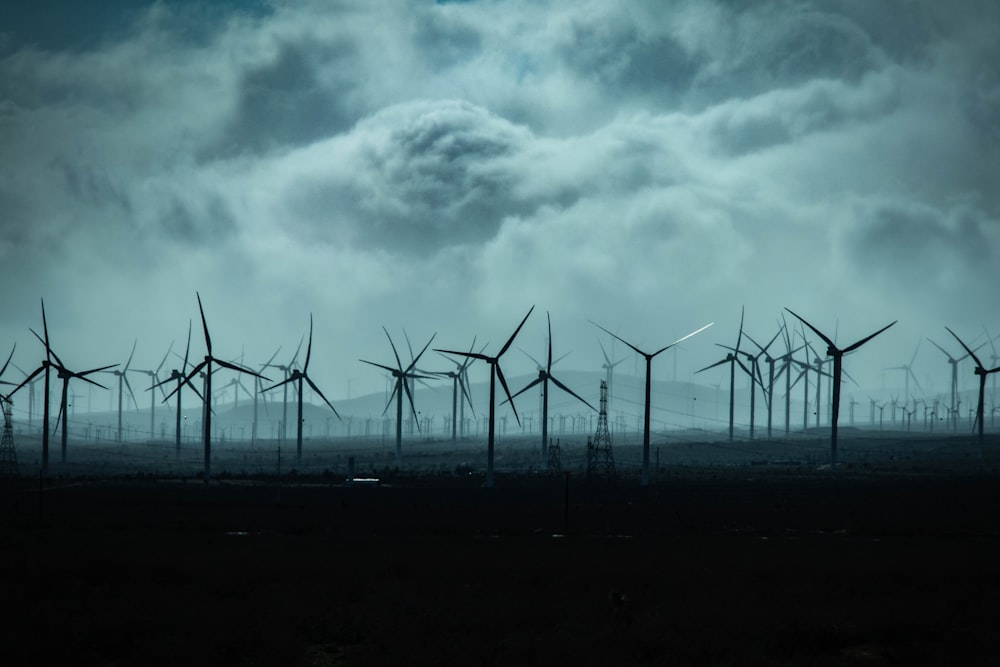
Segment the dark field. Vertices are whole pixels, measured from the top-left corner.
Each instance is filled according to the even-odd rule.
[[[986,466],[948,472],[865,463],[837,473],[800,465],[688,466],[661,469],[649,489],[639,489],[634,477],[586,483],[581,475],[498,473],[496,489],[481,489],[481,475],[394,473],[378,486],[347,486],[340,477],[246,478],[224,480],[48,477],[43,484],[27,477],[4,486],[1,536],[4,664],[163,664],[352,665],[383,664],[859,664],[995,664],[1000,653],[1000,492],[988,458]]]

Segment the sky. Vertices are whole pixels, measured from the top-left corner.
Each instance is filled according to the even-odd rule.
[[[52,347],[74,371],[124,361],[136,340],[134,367],[153,368],[169,348],[181,350],[193,318],[192,357],[204,355],[195,292],[201,293],[216,355],[259,366],[279,347],[287,358],[315,320],[310,375],[332,401],[385,389],[382,374],[357,359],[393,362],[383,325],[404,352],[403,329],[418,349],[435,333],[432,347],[497,350],[532,306],[536,307],[514,345],[542,358],[550,312],[555,350],[568,370],[598,370],[611,339],[588,322],[595,321],[645,350],[657,349],[710,322],[715,325],[683,344],[676,357],[678,379],[718,383],[725,370],[691,374],[725,354],[716,343],[735,345],[742,307],[747,332],[762,344],[774,335],[785,306],[848,345],[894,320],[899,323],[845,360],[845,367],[865,389],[901,384],[903,375],[881,369],[906,363],[922,340],[915,368],[933,392],[947,391],[947,361],[924,338],[959,352],[945,325],[975,345],[1000,332],[994,297],[1000,269],[1000,5],[989,0],[948,3],[919,0],[592,2],[551,0],[443,2],[386,0],[16,2],[0,27],[0,279],[4,293],[0,345],[28,372],[39,365],[44,350],[28,330],[41,328],[40,298],[45,300]],[[514,348],[503,361],[507,376],[534,372],[534,363]],[[666,354],[653,363],[653,376],[674,372]],[[472,368],[474,382],[487,378],[485,366]],[[973,386],[971,367],[964,366],[963,384]]]

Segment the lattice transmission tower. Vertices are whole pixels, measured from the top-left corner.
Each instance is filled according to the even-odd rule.
[[[4,423],[3,428],[2,441],[0,441],[0,477],[16,477],[18,474],[16,451],[14,444],[12,430],[12,404],[10,401],[2,400]]]
[[[588,439],[587,450],[587,478],[600,477],[611,479],[615,478],[615,467],[610,434],[607,422],[607,382],[602,379],[600,387],[600,409],[597,427],[593,440]]]

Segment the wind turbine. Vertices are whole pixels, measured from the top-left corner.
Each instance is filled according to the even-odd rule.
[[[181,390],[187,370],[192,328],[191,322],[189,319],[189,328],[185,350],[181,370],[172,369],[169,377],[146,390],[150,391],[169,382],[176,382],[176,386],[174,390],[171,394],[176,393],[177,397],[175,432],[175,455],[178,460],[180,455],[182,431],[181,427],[182,405]],[[201,400],[205,400],[201,394],[193,384],[189,384],[189,386]],[[164,402],[166,402],[168,396],[164,396]]]
[[[774,384],[777,378],[788,367],[786,362],[776,376],[775,371],[775,365],[781,359],[777,357],[771,357],[768,353],[768,349],[783,332],[785,328],[780,328],[768,344],[763,347],[747,334],[747,338],[758,348],[759,353],[752,357],[754,367],[762,382],[762,376],[759,369],[758,360],[762,355],[769,368],[769,377],[768,386],[764,389],[765,398],[767,405],[767,434],[770,439],[772,432],[773,396]],[[753,413],[753,403],[750,411]]]
[[[9,403],[12,396],[22,388],[32,382],[37,375],[44,373],[44,392],[42,438],[42,475],[48,471],[49,418],[50,378],[50,370],[53,365],[51,360],[52,356],[47,327],[47,323],[44,306],[44,298],[41,302],[44,338],[43,342],[46,350],[46,356],[36,370],[31,373],[4,398]],[[33,329],[29,329],[37,337],[39,336]]]
[[[920,347],[919,339],[917,345],[911,358],[909,363],[893,367],[888,367],[882,370],[900,370],[904,371],[905,384],[904,397],[904,403],[908,403],[910,399],[909,386],[909,381],[911,376],[919,391],[924,392],[916,376],[912,371],[912,367]]]
[[[297,464],[300,468],[302,461],[303,413],[304,389],[303,382],[307,383],[323,400],[340,420],[340,415],[313,381],[307,374],[309,362],[311,357],[311,344],[313,328],[312,314],[310,312],[310,330],[305,361],[301,370],[294,368],[288,378],[262,391],[268,391],[282,385],[286,385],[293,382],[297,383],[298,401],[297,426]]]
[[[548,331],[548,349],[547,364],[543,369],[539,364],[538,377],[512,396],[509,401],[542,382],[543,389],[541,434],[542,440],[542,460],[547,466],[548,460],[547,446],[548,442],[548,403],[549,395],[548,382],[552,382],[561,389],[585,404],[596,412],[597,410],[588,402],[570,389],[551,374],[551,370],[553,363],[552,355],[551,320],[547,311]]]
[[[109,365],[81,372],[74,372],[66,368],[62,362],[55,353],[51,351],[52,357],[56,360],[55,366],[58,378],[62,380],[61,402],[57,420],[57,428],[61,420],[61,462],[66,463],[68,430],[68,388],[70,379],[77,378],[103,389],[108,388],[86,377],[91,374],[104,371],[118,364]],[[39,337],[40,342],[47,343]]]
[[[624,357],[616,361],[612,361],[612,357],[608,355],[600,340],[598,340],[604,359],[602,367],[606,372],[607,380],[608,404],[608,410],[610,411],[613,398],[613,368],[626,359]],[[612,345],[612,356],[615,350]]]
[[[269,362],[265,367],[271,367],[276,368],[282,371],[284,375],[284,380],[288,380],[296,363],[297,357],[301,349],[303,338],[300,338],[300,341],[292,358],[288,364],[274,364]],[[287,438],[287,415],[288,404],[287,397],[289,384],[285,383],[283,393],[283,408],[282,425],[279,439],[283,440]]]
[[[461,410],[461,420],[464,425],[464,407],[467,402],[474,415],[474,408],[467,387],[467,369],[473,359],[467,357],[463,362],[458,362],[443,354],[440,355],[456,364],[456,370],[437,373],[453,380],[452,420],[452,441],[454,442],[457,438],[458,411]],[[458,393],[459,387],[465,400],[459,405]],[[476,342],[474,337],[469,353],[473,351]]]
[[[957,431],[957,408],[956,401],[958,389],[958,364],[970,355],[968,354],[956,359],[940,345],[928,337],[928,341],[943,353],[945,354],[951,367],[951,390],[949,416],[949,420],[952,421],[953,430]],[[984,343],[975,348],[977,350],[986,344]]]
[[[976,419],[978,422],[978,436],[980,448],[980,458],[983,459],[984,408],[984,403],[985,385],[987,376],[1000,371],[1000,366],[994,367],[990,369],[986,369],[980,360],[970,348],[949,328],[945,327],[958,341],[976,363],[975,373],[979,378],[979,390],[976,414]]]
[[[728,348],[734,350],[726,354],[725,358],[717,362],[696,371],[696,374],[726,363],[730,363],[730,385],[729,408],[729,441],[733,440],[734,434],[734,413],[735,371],[735,365],[739,364],[743,370],[752,376],[752,374],[742,363],[738,358],[739,348],[743,333],[744,309],[741,308],[741,318],[737,343],[735,348]]]
[[[258,433],[258,395],[262,398],[264,402],[265,412],[267,412],[267,405],[266,398],[263,393],[263,384],[260,377],[254,377],[255,389],[253,393],[253,420],[251,438],[251,448],[255,445]],[[263,372],[265,368],[269,367],[281,349],[280,345],[273,355],[265,364],[261,365],[259,372]]]
[[[133,369],[133,372],[139,373],[143,373],[149,376],[151,385],[150,390],[160,384],[158,374],[172,350],[173,343],[172,341],[169,347],[163,358],[155,370],[143,370]],[[151,392],[150,434],[150,442],[154,440],[155,426],[155,392]],[[161,389],[161,394],[165,396],[165,392]]]
[[[204,431],[203,437],[204,447],[204,478],[207,483],[210,479],[211,461],[211,421],[212,411],[210,402],[212,395],[211,383],[213,371],[212,366],[213,362],[222,367],[242,373],[246,373],[267,380],[253,371],[214,357],[212,353],[212,344],[199,293],[196,292],[205,339],[206,351],[203,361],[196,365],[178,385],[176,389],[165,397],[164,402],[174,393],[180,394],[181,387],[185,384],[193,387],[190,381],[204,369],[204,417],[203,421]]]
[[[388,371],[395,379],[395,385],[383,411],[384,416],[394,397],[397,403],[396,418],[396,461],[398,466],[402,461],[401,447],[402,435],[402,399],[404,392],[409,401],[415,423],[418,419],[408,379],[432,379],[432,377],[418,374],[414,370],[417,363],[437,334],[433,334],[424,347],[404,370],[396,348],[386,328],[382,328],[388,338],[396,360],[396,368],[361,359],[359,361]],[[457,353],[467,356],[467,353]]]
[[[123,385],[128,388],[129,393],[137,410],[138,410],[138,405],[126,374],[131,370],[130,366],[137,343],[137,339],[133,344],[130,354],[124,366],[121,370],[107,371],[118,377],[118,416],[117,441],[122,442],[122,420],[123,398]]]
[[[482,353],[435,349],[435,351],[484,361],[490,366],[490,387],[488,433],[488,461],[486,485],[488,489],[494,487],[494,455],[495,433],[495,380],[499,377],[501,384],[513,410],[515,418],[520,426],[520,420],[513,402],[499,362],[500,358],[506,353],[533,310],[534,306],[532,306],[521,322],[499,351],[496,356],[489,356]]]
[[[641,486],[649,486],[649,450],[650,428],[651,388],[651,363],[653,358],[681,342],[703,331],[715,323],[710,323],[688,334],[653,353],[646,353],[622,338],[595,323],[590,322],[606,333],[623,343],[645,358],[646,364],[645,389],[644,433],[643,444],[643,464]]]
[[[870,340],[894,325],[896,321],[842,349],[837,347],[832,340],[790,309],[784,308],[790,313],[811,329],[828,344],[827,355],[833,357],[834,370],[833,374],[831,428],[831,468],[835,473],[837,462],[837,434],[839,411],[840,389],[843,371],[842,366],[843,356],[857,349]],[[821,409],[817,404],[817,410]]]

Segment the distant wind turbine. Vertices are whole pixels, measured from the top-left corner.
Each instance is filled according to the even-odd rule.
[[[311,357],[311,345],[313,329],[313,322],[312,315],[310,312],[310,330],[305,361],[301,370],[294,368],[288,378],[261,391],[268,391],[280,386],[293,382],[297,383],[298,401],[297,426],[297,465],[301,468],[302,460],[303,421],[304,381],[316,392],[340,420],[340,415],[313,381],[307,374],[309,362]]]
[[[980,360],[975,354],[950,328],[946,327],[946,330],[957,340],[976,363],[975,373],[979,378],[979,390],[976,413],[976,419],[978,423],[978,437],[980,449],[980,458],[983,459],[984,416],[984,399],[986,379],[988,375],[996,373],[1000,370],[1000,366],[986,369]]]
[[[491,489],[494,485],[495,416],[496,399],[495,394],[495,382],[498,376],[502,387],[509,401],[511,397],[508,386],[499,363],[500,359],[507,351],[533,310],[534,306],[532,306],[521,322],[499,351],[496,356],[491,356],[481,353],[439,349],[434,350],[438,352],[482,360],[490,366],[490,389],[488,429],[488,457],[486,487]],[[513,400],[510,404],[515,417],[520,426],[520,421]]]
[[[185,384],[193,387],[191,380],[197,375],[204,370],[204,392],[203,399],[204,405],[203,434],[204,456],[204,478],[207,483],[210,479],[211,467],[211,421],[212,413],[211,404],[212,390],[211,386],[213,370],[211,365],[214,363],[222,367],[242,373],[246,373],[267,380],[252,370],[238,366],[227,361],[214,357],[212,351],[212,344],[199,292],[196,294],[205,338],[206,352],[203,361],[195,366],[173,392],[163,400],[167,400],[174,393],[180,394],[181,387]]]
[[[523,388],[510,397],[509,401],[542,382],[543,393],[542,406],[542,420],[541,429],[543,462],[546,466],[548,462],[547,450],[548,438],[548,413],[549,391],[548,386],[549,380],[561,389],[585,404],[596,412],[595,408],[585,400],[552,375],[551,368],[554,363],[552,355],[551,320],[547,312],[548,332],[548,351],[546,367],[538,369],[538,377]]]
[[[843,356],[857,349],[870,340],[894,325],[896,321],[842,349],[837,347],[832,340],[790,309],[784,308],[791,314],[817,334],[828,346],[827,355],[833,357],[834,370],[833,374],[831,428],[831,460],[832,470],[836,471],[837,459],[837,435],[841,384],[843,372],[842,365]]]
[[[652,353],[644,352],[632,344],[596,323],[590,322],[606,333],[628,346],[645,359],[646,363],[645,390],[644,431],[643,444],[643,462],[641,486],[649,486],[649,451],[650,429],[651,391],[651,363],[653,358],[681,342],[703,331],[715,323],[710,323],[684,336]]]

